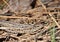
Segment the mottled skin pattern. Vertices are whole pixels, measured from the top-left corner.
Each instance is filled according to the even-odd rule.
[[[32,8],[31,7],[30,4],[32,3],[33,0],[10,0],[9,4],[10,3],[10,5],[13,10],[13,11],[16,11],[16,12],[24,12]],[[12,10],[11,11],[12,11]]]

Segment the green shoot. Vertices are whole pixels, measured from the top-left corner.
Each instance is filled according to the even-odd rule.
[[[55,28],[51,29],[51,42],[56,42],[55,39]]]

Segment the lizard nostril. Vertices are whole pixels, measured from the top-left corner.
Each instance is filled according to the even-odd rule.
[[[21,36],[25,34],[22,33],[18,33],[17,36]]]

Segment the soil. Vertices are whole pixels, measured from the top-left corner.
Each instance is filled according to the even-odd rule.
[[[7,5],[4,5],[3,9],[0,9],[0,42],[54,42],[52,40],[52,36],[50,36],[54,34],[56,36],[53,36],[56,42],[60,42],[60,1],[58,0],[48,0],[50,1],[46,0],[9,0],[8,2],[4,0],[0,0],[1,1],[0,5],[3,5],[2,2]],[[56,31],[51,31],[54,29]],[[50,33],[55,32],[52,34]]]

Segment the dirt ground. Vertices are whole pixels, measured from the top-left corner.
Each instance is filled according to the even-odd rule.
[[[60,0],[0,0],[0,42],[60,42]]]

